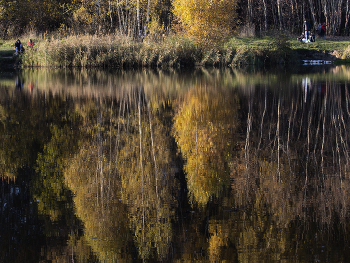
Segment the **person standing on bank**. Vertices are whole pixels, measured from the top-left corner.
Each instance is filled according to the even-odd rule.
[[[22,50],[22,45],[20,40],[18,39],[15,43],[15,47],[16,55],[18,55]]]
[[[34,47],[34,43],[31,38],[30,40],[29,38],[28,44],[27,42],[27,47],[32,49]]]
[[[307,20],[304,20],[304,24],[303,26],[304,28],[306,41],[310,42],[308,41],[310,41],[310,37],[311,25]]]
[[[327,24],[323,23],[321,27],[321,35],[324,40],[325,38],[325,33],[326,27],[329,25]]]

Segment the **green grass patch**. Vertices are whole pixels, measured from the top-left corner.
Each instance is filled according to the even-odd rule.
[[[350,46],[350,41],[344,41],[346,40],[341,41],[335,40],[329,40],[317,39],[317,37],[315,42],[307,43],[303,43],[299,41],[295,40],[290,40],[289,42],[292,49],[298,49],[317,50],[315,51],[321,50],[330,51],[337,50],[341,50],[345,49]]]

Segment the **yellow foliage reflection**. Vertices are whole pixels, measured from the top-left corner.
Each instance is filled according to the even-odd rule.
[[[96,177],[96,168],[98,164],[105,167],[104,173],[108,175],[110,166],[103,160],[103,164],[99,163],[98,146],[85,144],[81,149],[80,153],[75,156],[71,161],[70,165],[65,174],[65,181],[74,194],[74,202],[76,210],[76,215],[83,221],[85,234],[83,238],[91,247],[101,261],[106,262],[115,262],[118,258],[122,251],[126,250],[129,242],[131,242],[132,238],[125,223],[125,219],[127,216],[126,206],[118,199],[116,182],[109,182],[105,176],[101,184],[101,178]],[[109,196],[108,200],[102,197],[101,190],[102,188],[105,196]]]
[[[87,138],[82,147],[79,154],[72,159],[65,175],[65,180],[74,195],[77,216],[83,221],[85,229],[84,239],[88,242],[101,261],[114,261],[126,255],[129,246],[135,246],[141,259],[157,259],[162,260],[168,255],[170,245],[172,241],[172,221],[174,217],[176,204],[175,196],[176,188],[173,159],[171,155],[171,148],[170,126],[160,120],[157,115],[161,110],[161,103],[152,111],[151,106],[147,104],[142,90],[136,90],[131,103],[126,97],[117,102],[119,111],[112,113],[113,107],[109,105],[105,108],[112,109],[100,113],[97,118],[99,124],[95,127],[93,122],[86,121],[86,130],[91,131],[93,140]],[[96,107],[91,101],[79,107],[90,116],[89,111],[106,107]]]
[[[186,173],[189,192],[195,200],[201,205],[205,205],[211,196],[218,196],[224,186],[228,184],[229,180],[229,174],[227,160],[231,153],[234,136],[234,132],[238,122],[237,113],[238,105],[236,96],[232,94],[215,94],[215,96],[206,91],[198,89],[190,92],[184,101],[175,117],[174,126],[175,137],[178,145],[186,161],[184,169]]]
[[[208,247],[209,255],[209,262],[237,262],[236,258],[236,251],[232,247],[230,243],[229,236],[230,231],[229,227],[221,224],[220,220],[212,220],[209,225],[209,232],[211,235],[209,239],[209,249]]]
[[[121,196],[122,202],[128,205],[128,209],[130,221],[130,228],[134,235],[134,241],[141,259],[157,258],[162,261],[168,254],[173,237],[171,220],[174,217],[176,204],[175,195],[176,185],[171,154],[171,137],[169,137],[168,125],[164,125],[144,102],[140,95],[137,108],[132,110],[125,116],[126,120],[121,128],[119,143],[120,147],[117,162],[118,174],[121,180]]]

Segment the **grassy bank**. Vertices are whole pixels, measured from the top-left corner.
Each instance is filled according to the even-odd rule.
[[[136,68],[143,67],[162,68],[169,67],[174,68],[200,66],[225,66],[238,67],[248,65],[284,65],[298,63],[304,58],[317,54],[322,58],[334,60],[339,59],[346,61],[350,59],[350,40],[318,39],[313,43],[302,43],[296,40],[296,37],[272,36],[261,38],[232,38],[219,49],[201,49],[193,44],[189,39],[175,36],[165,38],[161,41],[155,42],[146,40],[142,42],[135,42],[129,38],[116,35],[98,36],[83,35],[60,38],[50,38],[40,37],[34,38],[36,51],[27,49],[21,57],[23,66],[63,67],[92,67],[115,68]]]

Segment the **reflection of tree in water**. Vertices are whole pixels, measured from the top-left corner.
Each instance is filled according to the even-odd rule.
[[[55,231],[66,231],[64,238],[70,235],[69,246],[48,245],[45,258],[60,260],[59,253],[71,256],[76,262],[115,261],[131,261],[136,258],[152,261],[170,260],[214,262],[226,260],[232,262],[267,262],[291,259],[295,261],[327,261],[341,251],[336,258],[346,260],[348,244],[342,236],[348,236],[347,223],[349,204],[349,98],[347,87],[324,81],[321,86],[311,78],[313,86],[305,103],[305,90],[291,86],[288,95],[263,86],[257,87],[242,95],[238,106],[237,92],[205,90],[203,86],[193,89],[182,99],[176,100],[178,111],[175,117],[175,138],[186,161],[185,171],[189,190],[195,201],[206,206],[190,207],[184,202],[178,206],[174,201],[176,187],[172,152],[174,148],[171,130],[172,109],[168,99],[148,99],[141,88],[132,89],[118,99],[98,98],[73,100],[49,96],[50,104],[41,97],[29,103],[19,92],[13,100],[1,96],[0,120],[1,144],[0,154],[2,173],[15,179],[17,171],[28,164],[38,167],[31,180],[31,196],[40,200],[39,214],[50,215],[49,219],[57,224],[57,219],[66,216],[66,225],[44,233],[51,238]],[[73,225],[80,223],[67,210],[71,210],[70,193],[65,184],[72,190],[76,213],[84,223],[84,237]],[[219,194],[226,186],[231,186],[231,195]],[[24,224],[24,229],[32,227]]]
[[[286,246],[296,245],[290,237],[291,231],[295,231],[296,239],[300,241],[309,238],[304,246],[299,245],[299,250],[307,249],[306,244],[312,243],[319,244],[326,241],[329,237],[329,230],[343,231],[338,222],[345,227],[346,219],[349,215],[349,192],[350,188],[349,167],[349,150],[348,131],[350,127],[349,118],[349,97],[348,87],[328,83],[319,93],[315,88],[310,94],[310,98],[305,104],[303,90],[299,89],[290,95],[276,94],[271,93],[265,89],[257,89],[255,94],[247,98],[247,102],[242,104],[246,126],[245,133],[247,138],[238,159],[232,159],[231,166],[232,189],[235,196],[233,207],[245,207],[244,218],[247,225],[242,229],[240,247],[241,251],[248,250],[253,247],[266,246],[260,253],[251,253],[244,256],[245,260],[252,261],[257,260],[269,251],[264,257],[273,255],[272,250],[274,245],[279,244],[284,246],[273,248],[278,252],[273,259],[277,260],[290,248]],[[307,237],[312,223],[318,226],[317,235]],[[338,246],[344,246],[344,241],[336,235]],[[336,242],[332,242],[325,250],[330,251]],[[254,219],[253,224],[249,225],[247,218]],[[250,125],[257,129],[249,129]]]
[[[170,125],[166,126],[160,119],[158,115],[166,114],[166,105],[160,103],[157,108],[152,108],[151,102],[147,102],[142,89],[134,89],[128,95],[124,96],[118,101],[107,102],[97,101],[89,106],[80,105],[80,110],[85,112],[86,119],[93,135],[93,140],[88,139],[82,148],[80,154],[75,157],[66,174],[66,181],[74,193],[74,199],[77,209],[77,213],[84,223],[86,230],[85,237],[102,260],[112,260],[120,258],[122,252],[131,255],[129,248],[134,244],[141,259],[156,258],[160,260],[167,257],[172,239],[172,220],[174,216],[175,201],[174,197],[176,188],[171,153]],[[90,118],[91,112],[97,113],[94,124]]]
[[[128,245],[132,240],[125,222],[125,218],[127,218],[127,213],[125,205],[120,202],[117,193],[117,182],[107,185],[103,185],[105,192],[109,186],[110,199],[104,201],[99,198],[100,194],[100,181],[96,181],[96,175],[97,167],[102,164],[104,173],[109,174],[111,171],[108,161],[104,160],[99,164],[98,147],[95,143],[86,142],[81,148],[80,152],[71,160],[69,168],[65,174],[66,182],[74,194],[74,202],[77,216],[81,219],[84,224],[84,236],[82,241],[76,240],[76,244],[85,243],[89,244],[100,260],[106,262],[115,262],[122,250],[127,250]]]
[[[195,89],[187,94],[175,117],[174,129],[176,140],[186,161],[184,168],[186,175],[188,187],[190,193],[193,199],[201,205],[205,205],[211,196],[217,196],[229,184],[229,170],[227,162],[228,158],[232,153],[233,142],[235,129],[237,125],[237,116],[238,102],[235,95],[229,93],[224,95],[220,94],[211,94],[211,92],[200,89]]]
[[[32,166],[36,161],[37,154],[46,142],[45,139],[49,129],[45,122],[47,118],[47,112],[53,107],[42,97],[33,100],[21,93],[12,94],[1,88],[0,99],[0,162],[1,176],[4,176],[8,178],[15,179],[17,170],[25,166]],[[55,100],[51,97],[49,98],[54,101],[56,106],[60,104],[59,100]],[[53,114],[59,114],[59,109]]]
[[[6,182],[6,180],[0,179],[0,191],[1,195],[0,202],[0,209],[1,213],[0,220],[0,231],[1,235],[0,250],[0,261],[17,263],[24,262],[34,262],[34,260],[40,257],[40,247],[45,244],[45,236],[41,230],[41,222],[37,215],[37,210],[31,198],[29,189],[23,181],[27,181],[29,172],[25,170],[21,170],[17,175],[17,181]]]
[[[169,251],[169,247],[172,241],[172,226],[171,221],[174,215],[175,199],[175,188],[174,167],[172,163],[171,149],[170,124],[164,123],[159,119],[158,114],[162,117],[165,112],[166,105],[160,105],[160,107],[152,109],[151,102],[147,102],[145,95],[141,90],[137,90],[134,98],[123,101],[121,121],[118,126],[119,140],[118,145],[117,164],[118,174],[121,180],[122,194],[122,199],[124,203],[128,204],[131,227],[134,233],[136,246],[138,247],[141,258],[146,259],[153,256],[155,251],[159,259],[165,258]]]

